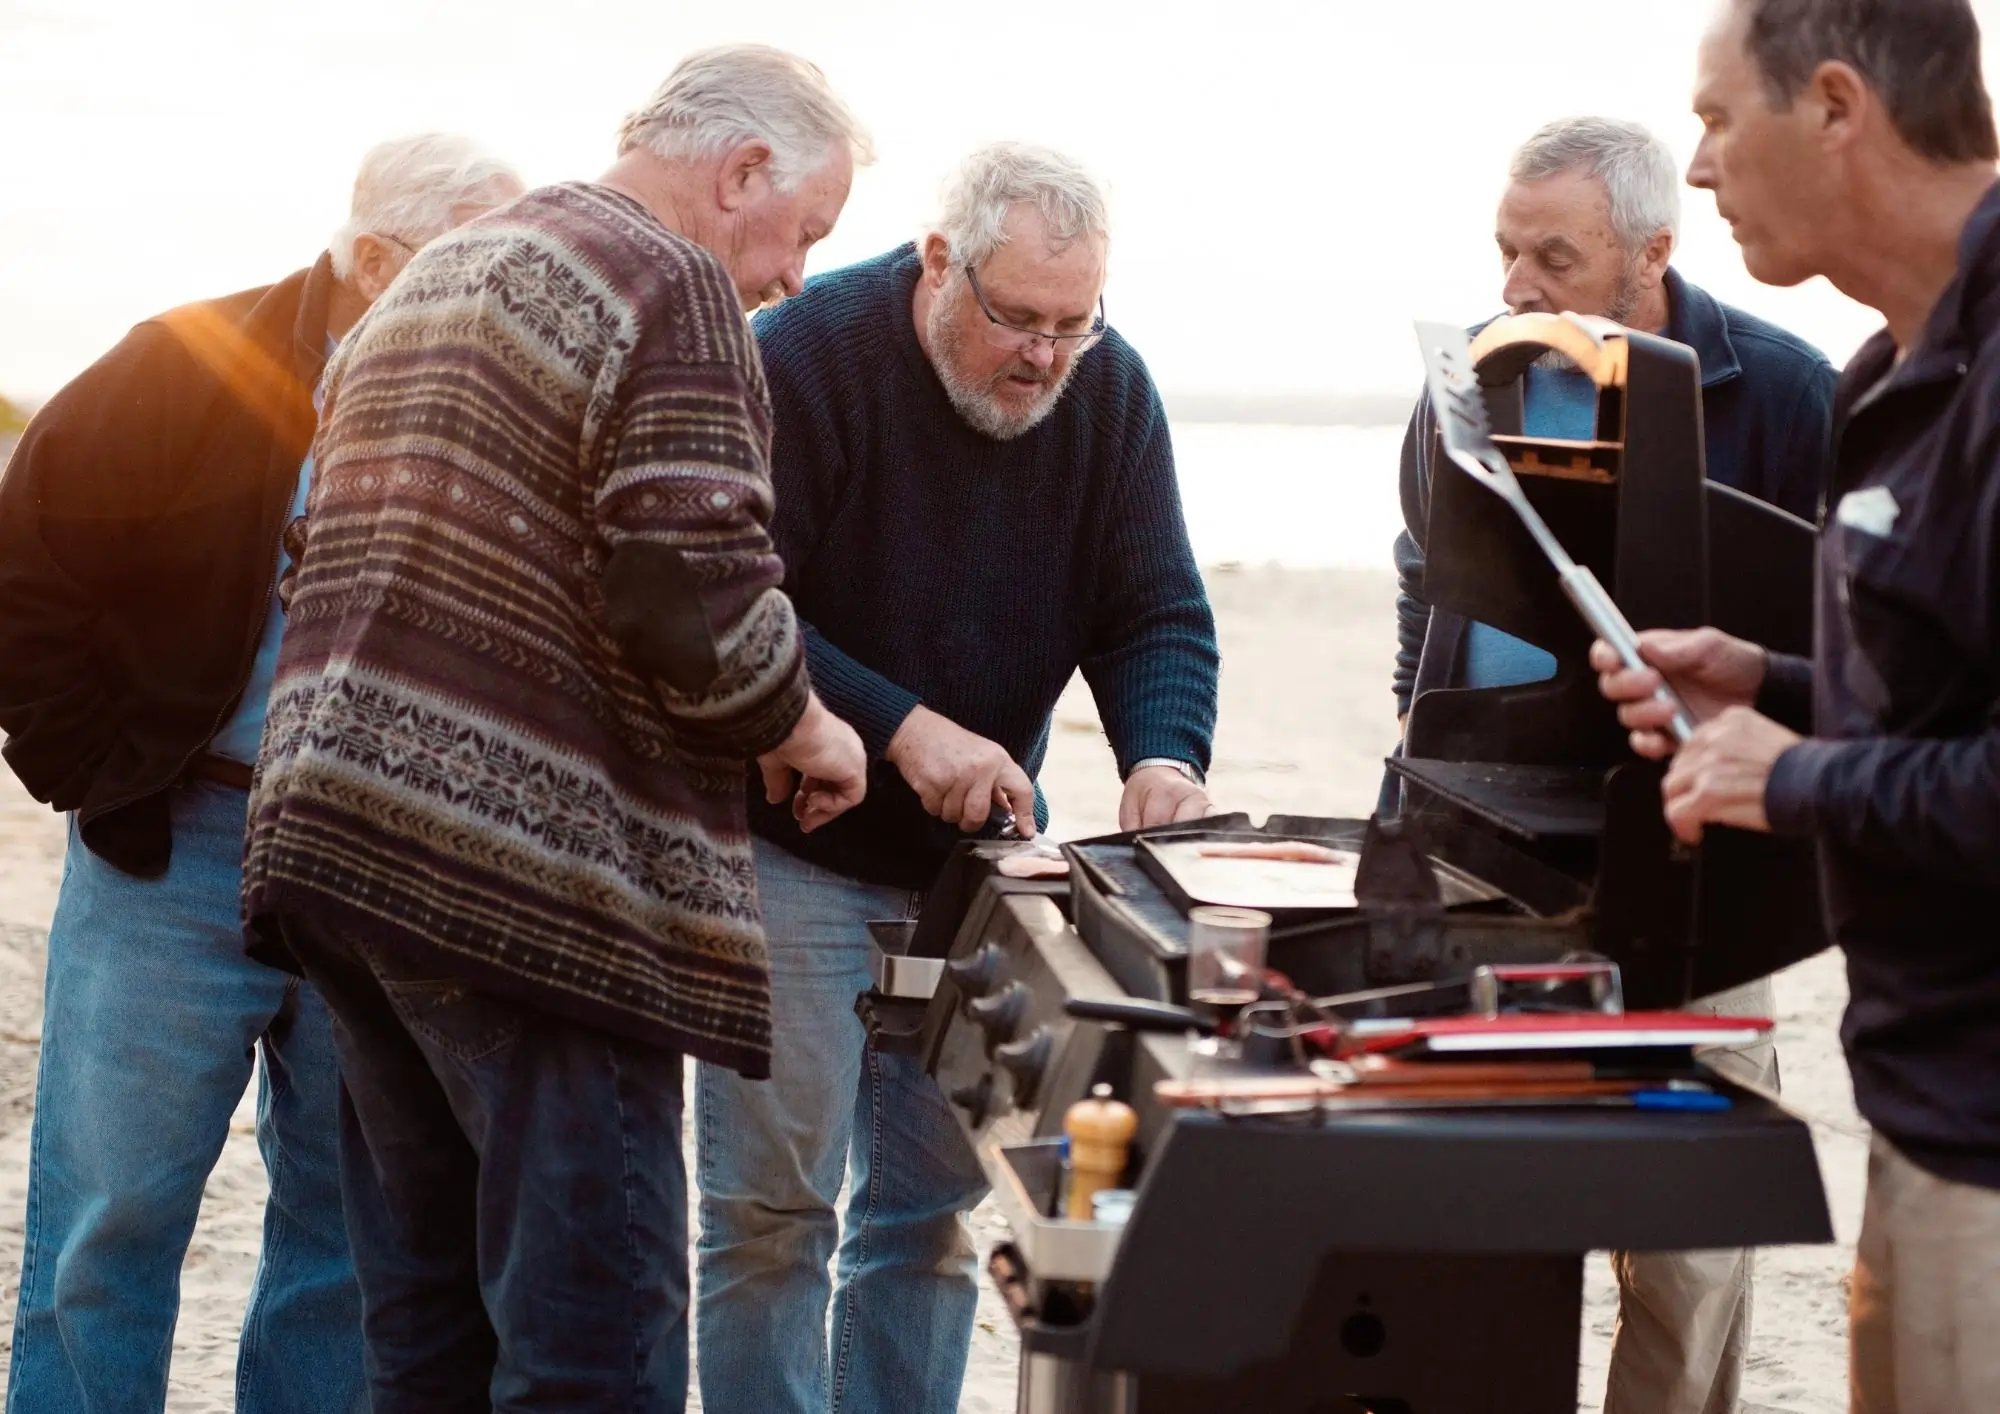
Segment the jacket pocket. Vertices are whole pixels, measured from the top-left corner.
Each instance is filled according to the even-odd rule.
[[[1846,688],[1880,728],[1895,734],[1930,735],[1949,730],[1969,666],[1968,655],[1951,632],[1945,610],[1951,591],[1949,569],[1958,558],[1956,546],[1915,534],[1916,525],[1901,525],[1881,536],[1852,525],[1841,525],[1839,596],[1855,649],[1845,664]]]

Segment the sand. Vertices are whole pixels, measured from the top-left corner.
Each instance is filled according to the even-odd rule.
[[[1211,791],[1221,808],[1337,815],[1368,814],[1394,728],[1388,680],[1393,638],[1393,583],[1387,575],[1344,571],[1304,572],[1222,566],[1207,571],[1222,635],[1225,671]],[[1866,1143],[1833,1035],[1846,990],[1836,954],[1827,953],[1783,974],[1778,981],[1780,1057],[1787,1100],[1812,1123],[1840,1239],[1836,1246],[1770,1249],[1759,1256],[1755,1328],[1744,1410],[1835,1414],[1845,1408],[1844,1283],[1859,1215]],[[0,771],[0,1369],[4,1369],[18,1278],[45,935],[61,873],[64,827]],[[236,1331],[256,1255],[265,1182],[245,1103],[211,1182],[186,1264],[169,1407],[176,1414],[221,1414],[229,1409]],[[1081,836],[1113,829],[1119,788],[1089,695],[1077,683],[1062,702],[1044,782],[1056,806],[1058,833]],[[989,1289],[983,1292],[962,1411],[1001,1414],[1014,1409],[1014,1344],[1006,1313]],[[1616,1295],[1602,1257],[1589,1262],[1580,1405],[1598,1410]],[[974,1220],[983,1243],[997,1235],[997,1221],[984,1210]]]

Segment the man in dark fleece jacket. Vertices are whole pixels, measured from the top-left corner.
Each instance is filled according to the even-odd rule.
[[[337,1093],[332,1023],[322,997],[298,978],[245,956],[239,907],[247,801],[283,626],[273,589],[286,557],[279,540],[312,475],[313,393],[329,351],[428,240],[521,191],[517,176],[461,137],[432,133],[378,145],[363,159],[348,220],[316,263],[270,286],[182,307],[143,322],[36,415],[0,485],[0,723],[7,760],[30,792],[69,814],[69,845],[48,944],[46,997],[7,1414],[80,1410],[159,1411],[165,1404],[181,1267],[206,1185],[260,1050],[257,1134],[271,1178],[264,1237],[239,1354],[235,1408],[345,1414],[364,1399],[360,1301],[343,1216],[336,1160]]]
[[[1504,275],[1502,295],[1510,313],[1570,311],[1604,316],[1691,347],[1700,359],[1706,477],[1811,521],[1816,520],[1824,485],[1834,371],[1819,350],[1782,328],[1719,301],[1672,269],[1679,217],[1678,173],[1666,146],[1637,124],[1589,116],[1550,123],[1516,150],[1494,232]],[[1553,659],[1497,630],[1430,607],[1422,595],[1435,425],[1426,397],[1416,409],[1403,445],[1398,479],[1406,529],[1396,539],[1398,646],[1393,680],[1398,718],[1406,717],[1416,695],[1431,688],[1497,686],[1553,672]],[[1529,431],[1537,436],[1589,438],[1593,433],[1596,388],[1576,370],[1537,366],[1527,371],[1523,405]]]
[[[1640,125],[1597,116],[1551,122],[1514,153],[1494,230],[1505,279],[1503,297],[1512,313],[1570,311],[1604,316],[1691,346],[1699,356],[1707,476],[1807,519],[1815,517],[1822,492],[1833,371],[1819,351],[1782,329],[1720,303],[1670,268],[1680,213],[1680,183],[1674,159],[1661,142]],[[1750,1336],[1752,1253],[1726,1251],[1612,1253],[1621,1298],[1605,1395],[1605,1414],[1723,1414],[1736,1408]],[[1399,717],[1408,713],[1414,696],[1436,688],[1494,687],[1551,677],[1556,661],[1539,647],[1422,602],[1424,549],[1436,424],[1426,401],[1418,409],[1403,448],[1402,491],[1407,527],[1395,546],[1400,582],[1396,684]],[[1587,440],[1595,435],[1596,386],[1577,370],[1536,365],[1524,378],[1524,426],[1533,435]],[[1773,1006],[1768,979],[1705,1000],[1705,1009],[1767,1017]],[[1776,1084],[1775,1049],[1766,1043],[1718,1059],[1750,1083]]]
[[[1756,278],[1787,286],[1817,275],[1882,313],[1887,325],[1854,356],[1839,386],[1827,515],[1821,530],[1814,660],[1788,659],[1710,629],[1642,635],[1644,655],[1679,688],[1701,724],[1675,757],[1663,784],[1667,822],[1687,842],[1716,825],[1813,839],[1818,847],[1827,920],[1847,959],[1850,999],[1842,1031],[1858,1107],[1876,1131],[1851,1293],[1851,1408],[1859,1414],[2000,1410],[2000,941],[2000,293],[2000,146],[1980,71],[1978,26],[1966,0],[1905,0],[1894,6],[1728,0],[1702,48],[1695,106],[1706,130],[1687,180],[1714,193]],[[1662,758],[1672,750],[1660,712],[1643,700],[1660,682],[1655,669],[1624,671],[1602,643],[1592,655],[1641,753]]]
[[[751,816],[770,954],[776,1047],[768,1085],[702,1065],[697,1092],[702,1235],[699,1248],[698,1355],[705,1409],[778,1414],[835,1409],[940,1414],[956,1409],[975,1301],[973,1257],[960,1217],[985,1191],[979,1168],[938,1089],[916,1062],[868,1050],[852,1001],[867,984],[865,921],[908,915],[953,843],[1010,811],[1028,834],[1047,819],[1034,785],[1058,694],[1080,666],[1094,693],[1126,785],[1120,823],[1129,827],[1203,815],[1218,666],[1212,616],[1186,539],[1165,415],[1142,360],[1101,318],[1107,231],[1102,197],[1088,176],[1058,154],[1003,144],[972,155],[948,189],[941,223],[922,242],[821,278],[758,322],[774,411],[775,537],[819,692],[859,732],[872,760],[867,801],[809,837],[753,790]],[[840,1226],[833,1203],[852,1165],[829,1349],[827,1268]]]

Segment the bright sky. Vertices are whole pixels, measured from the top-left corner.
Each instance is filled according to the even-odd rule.
[[[1686,159],[1698,132],[1686,104],[1708,0],[1592,0],[1524,7],[1474,0],[1386,3],[1256,0],[1083,0],[1011,10],[910,0],[765,0],[759,5],[654,0],[341,0],[7,0],[0,7],[0,391],[34,397],[52,392],[142,317],[183,301],[268,282],[310,261],[340,221],[358,155],[380,138],[436,127],[467,132],[518,164],[532,183],[597,175],[609,161],[615,126],[690,48],[740,38],[779,43],[818,61],[873,130],[880,153],[814,264],[819,270],[884,249],[913,233],[952,160],[980,140],[1011,136],[1059,145],[1095,168],[1113,188],[1116,231],[1108,309],[1170,392],[1402,392],[1419,381],[1408,323],[1417,316],[1470,320],[1498,307],[1491,221],[1508,150],[1547,118],[1592,110],[1647,122]],[[1877,321],[1821,284],[1780,292],[1750,282],[1707,194],[1687,191],[1680,269],[1715,293],[1794,327],[1841,362]],[[2000,0],[1981,0],[1982,20],[2000,21]]]

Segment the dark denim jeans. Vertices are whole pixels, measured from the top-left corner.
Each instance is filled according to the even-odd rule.
[[[340,1151],[344,1205],[363,1297],[366,1366],[375,1414],[470,1414],[474,1411],[682,1411],[688,1384],[686,1179],[681,1151],[682,1063],[679,1054],[622,1039],[467,986],[427,962],[399,956],[306,919],[283,919],[284,936],[331,1009],[341,1070]]]

